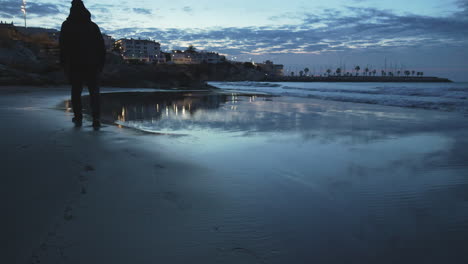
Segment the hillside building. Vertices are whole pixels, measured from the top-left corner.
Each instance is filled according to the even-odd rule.
[[[153,63],[154,62],[159,63],[166,60],[161,54],[160,43],[151,40],[122,39],[115,41],[116,45],[120,50],[123,59],[127,61],[137,61],[149,63]]]
[[[15,27],[13,23],[14,22],[9,23],[2,21],[0,21],[0,29],[13,29]]]
[[[108,52],[112,51],[113,47],[114,49],[115,39],[111,37],[113,36],[111,36],[106,34],[102,34],[104,41],[105,47]]]
[[[227,61],[226,60],[225,56],[219,55],[218,53],[202,51],[203,52],[191,51],[187,51],[173,50],[171,55],[171,59],[172,63],[177,64],[201,64],[205,63],[212,64],[223,63],[221,62]]]
[[[271,61],[268,60],[263,63],[259,63],[255,64],[256,66],[260,68],[269,75],[274,76],[283,76],[284,74],[284,66],[281,64],[275,64]]]

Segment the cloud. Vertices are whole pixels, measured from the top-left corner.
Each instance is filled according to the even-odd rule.
[[[124,8],[123,11],[127,13],[130,12],[131,12],[144,15],[151,15],[153,11],[152,9],[140,8]]]
[[[43,3],[27,2],[27,9],[28,15],[39,16],[55,15],[60,13],[60,8],[64,6],[56,4],[48,3]],[[20,1],[12,0],[5,0],[0,2],[1,7],[0,11],[0,15],[1,15],[7,18],[12,18],[16,16],[21,16],[22,14],[20,9],[21,3]]]
[[[117,7],[115,5],[105,4],[94,4],[86,7],[91,11],[91,12],[96,11],[103,13],[112,13],[109,11]]]
[[[468,20],[468,0],[458,0],[457,3],[458,7],[462,10],[456,15],[459,15],[466,20]]]
[[[189,13],[193,12],[193,8],[188,6],[184,6],[182,9],[182,11]]]
[[[152,14],[152,10],[151,9],[141,8],[134,8],[132,9],[133,11],[134,12],[139,14],[150,15]]]
[[[152,38],[173,46],[184,45],[190,43],[202,45],[202,49],[212,49],[220,52],[233,54],[268,54],[305,53],[316,54],[339,51],[360,50],[375,50],[392,48],[399,49],[407,47],[415,47],[428,46],[445,48],[450,46],[463,47],[468,45],[468,22],[463,16],[455,15],[447,17],[433,17],[410,14],[398,15],[390,11],[373,8],[360,8],[348,7],[346,12],[328,9],[319,14],[304,14],[299,24],[266,27],[222,28],[200,29],[145,29],[127,28],[114,32],[120,35],[131,35]],[[464,8],[459,13],[465,12]],[[467,1],[462,2],[466,5]]]

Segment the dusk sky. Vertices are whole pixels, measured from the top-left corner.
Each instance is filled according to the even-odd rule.
[[[359,0],[298,1],[260,0],[213,1],[209,0],[186,1],[180,0],[167,1],[153,0],[119,1],[105,0],[84,0],[85,4],[93,15],[93,19],[103,31],[115,37],[151,38],[161,43],[165,50],[185,48],[192,43],[197,49],[218,52],[241,61],[262,61],[268,59],[285,65],[286,70],[297,71],[306,67],[318,73],[328,68],[344,67],[349,71],[356,65],[381,70],[387,61],[387,69],[402,67],[460,81],[468,81],[468,0],[395,0],[391,1]],[[28,1],[29,16],[28,25],[59,29],[62,21],[67,17],[71,1],[48,0]],[[0,0],[0,20],[12,21],[22,26],[21,0]]]

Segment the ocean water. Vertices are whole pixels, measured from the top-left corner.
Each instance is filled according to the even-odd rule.
[[[468,232],[468,125],[466,113],[466,89],[464,84],[397,84],[379,84],[224,83],[215,85],[223,89],[218,92],[160,92],[103,93],[103,118],[118,125],[150,133],[138,133],[145,141],[145,147],[160,155],[159,149],[165,150],[162,154],[194,164],[205,172],[203,177],[190,179],[198,188],[214,196],[217,206],[197,209],[196,218],[187,220],[200,235],[191,237],[195,245],[228,244],[232,257],[242,254],[244,263],[467,263]]]
[[[456,111],[468,114],[468,83],[323,83],[309,82],[301,83],[287,82],[277,83],[255,82],[212,82],[211,85],[225,90],[237,92],[257,92],[275,95],[298,97],[303,97],[337,101],[374,104],[403,107],[418,108],[446,111]]]

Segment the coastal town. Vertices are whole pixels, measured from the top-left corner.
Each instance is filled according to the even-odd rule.
[[[153,72],[173,73],[175,78],[189,79],[197,83],[209,81],[254,81],[319,82],[448,82],[448,79],[426,76],[422,72],[406,69],[399,69],[389,70],[372,68],[368,66],[362,68],[357,65],[347,70],[341,66],[323,68],[320,72],[312,71],[307,67],[293,71],[285,68],[283,64],[277,64],[270,60],[259,63],[254,61],[244,62],[227,59],[226,55],[213,51],[199,50],[191,45],[185,49],[163,50],[161,43],[151,39],[131,38],[124,38],[116,39],[112,36],[104,33],[103,37],[107,52],[108,62],[126,73],[131,72],[131,68],[125,68],[115,65],[147,65],[153,67]],[[30,69],[32,64],[47,65],[46,73],[53,69],[58,72],[60,31],[46,28],[17,26],[12,23],[0,21],[0,43],[3,48],[9,48],[11,51],[0,51],[0,67],[9,68],[8,65]],[[125,84],[113,83],[118,77],[112,77],[108,74],[108,83],[104,77],[104,84],[121,86]],[[127,78],[135,78],[135,85],[149,85],[137,81],[147,78],[135,75]],[[9,80],[11,74],[3,73],[4,77]],[[24,74],[16,74],[16,79],[23,78]],[[53,82],[63,83],[63,80],[57,81],[57,73]],[[114,70],[112,75],[121,75],[122,71],[117,74]],[[154,85],[155,81],[151,76],[151,81]],[[42,74],[39,78],[44,78]],[[125,82],[130,83],[130,79]],[[35,72],[39,74],[44,72]]]
[[[227,60],[225,55],[210,51],[198,51],[195,47],[190,46],[185,50],[179,50],[163,51],[160,43],[154,40],[126,38],[115,39],[111,36],[106,34],[102,34],[106,48],[108,53],[113,53],[120,56],[125,63],[136,64],[142,63],[145,64],[182,64],[186,65],[207,64],[232,63],[242,63]],[[28,36],[33,38],[40,39],[41,49],[41,53],[47,54],[53,56],[58,54],[58,45],[60,32],[54,29],[18,27],[11,23],[2,22],[0,24],[0,30],[7,32],[2,35],[7,35],[16,40],[21,40]],[[282,76],[284,66],[270,61],[260,63],[251,63],[255,66],[263,68],[269,75],[278,76]]]

